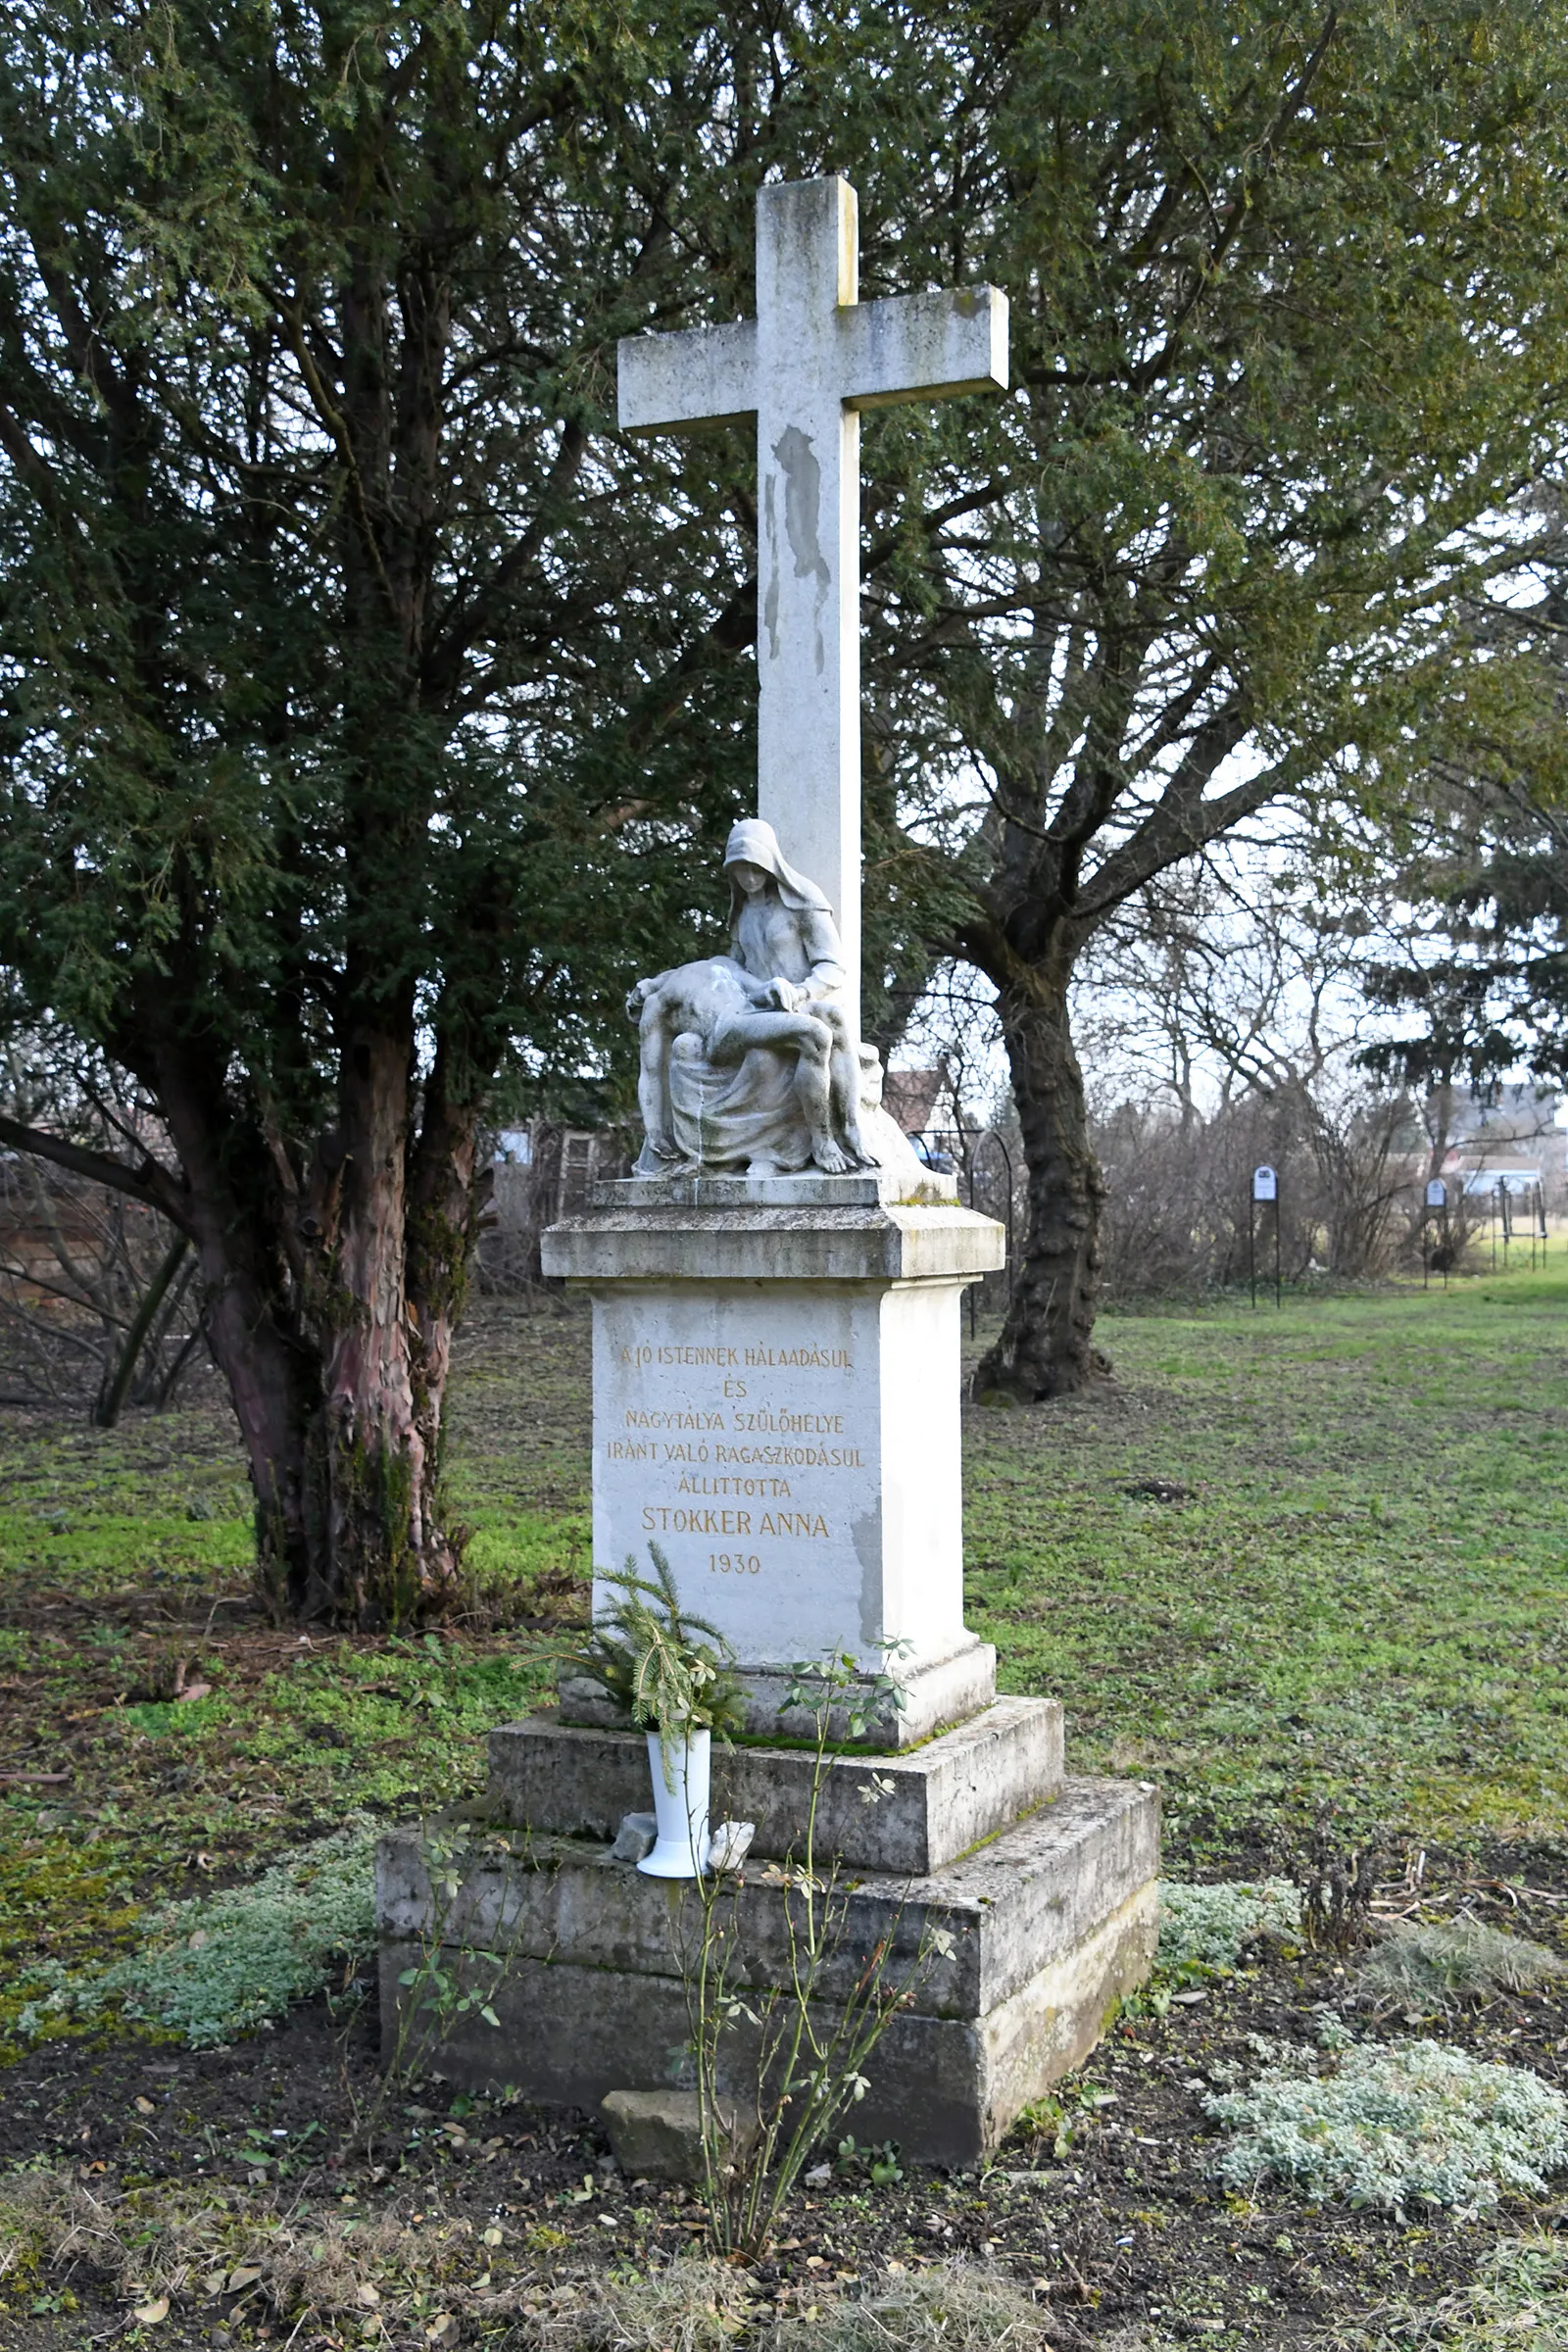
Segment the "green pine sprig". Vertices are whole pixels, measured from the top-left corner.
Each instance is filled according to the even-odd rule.
[[[720,1629],[682,1606],[669,1561],[657,1544],[649,1544],[655,1575],[639,1575],[634,1555],[628,1555],[623,1571],[603,1576],[613,1597],[596,1616],[588,1640],[565,1646],[554,1644],[543,1655],[597,1682],[628,1713],[639,1728],[657,1732],[667,1747],[680,1744],[691,1731],[706,1729],[727,1735],[744,1727],[743,1693],[730,1671],[734,1654]],[[669,1784],[672,1766],[666,1754],[665,1777]]]

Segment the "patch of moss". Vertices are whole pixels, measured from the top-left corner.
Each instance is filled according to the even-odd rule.
[[[372,1949],[376,1826],[358,1816],[340,1831],[282,1857],[256,1881],[216,1895],[193,1897],[145,1915],[138,1949],[109,1967],[86,1970],[19,2019],[19,2029],[35,2036],[59,2014],[96,2017],[113,2002],[132,2021],[162,2028],[193,2048],[217,2045],[281,2017],[289,2004],[320,1988],[338,1966],[352,1967]]]
[[[497,1504],[477,1502],[465,1504],[463,1515],[470,1530],[464,1554],[465,1571],[470,1576],[524,1588],[544,1576],[574,1575],[591,1582],[591,1520],[580,1512],[511,1511]]]
[[[131,1947],[142,1912],[123,1875],[122,1857],[112,1841],[92,1838],[85,1842],[61,1831],[32,1836],[0,1830],[0,2064],[12,2064],[24,2046],[16,2034],[17,2021],[28,2004],[52,1990],[62,1977]],[[62,2015],[49,2021],[48,2037],[73,2037],[96,2029],[78,2019]]]
[[[151,1701],[129,1704],[122,1709],[122,1720],[150,1737],[174,1736],[186,1739],[195,1739],[209,1726],[223,1719],[230,1710],[230,1702],[220,1693],[205,1698],[179,1702]]]

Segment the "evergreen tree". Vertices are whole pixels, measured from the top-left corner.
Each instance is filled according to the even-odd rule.
[[[18,1025],[51,1015],[127,1069],[159,1110],[173,1155],[94,1152],[10,1120],[0,1136],[152,1202],[192,1243],[209,1341],[231,1390],[248,1454],[266,1583],[280,1609],[372,1625],[442,1602],[458,1567],[438,1499],[444,1387],[482,1191],[478,1123],[495,1071],[520,1047],[534,1071],[602,1066],[606,1020],[627,979],[705,914],[687,844],[726,822],[748,773],[743,676],[725,660],[723,600],[671,550],[658,475],[606,433],[615,337],[657,313],[673,267],[666,193],[734,210],[735,72],[761,36],[685,11],[602,11],[586,0],[516,9],[405,0],[373,17],[343,1],[22,5],[0,30],[0,951]],[[707,606],[712,639],[676,643],[671,596]]]

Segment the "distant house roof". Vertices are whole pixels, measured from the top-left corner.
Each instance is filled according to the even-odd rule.
[[[906,1135],[920,1135],[931,1125],[933,1112],[947,1079],[945,1067],[939,1066],[911,1069],[890,1069],[883,1076],[883,1104]]]

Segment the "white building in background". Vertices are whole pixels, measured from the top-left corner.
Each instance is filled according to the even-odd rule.
[[[1560,1207],[1568,1169],[1568,1129],[1562,1125],[1563,1098],[1557,1089],[1497,1081],[1466,1088],[1453,1087],[1445,1101],[1435,1094],[1427,1099],[1429,1130],[1446,1135],[1447,1148],[1441,1171],[1449,1185],[1474,1200],[1493,1198],[1500,1186],[1514,1202],[1540,1199],[1549,1208]]]
[[[1510,1164],[1503,1166],[1487,1166],[1461,1173],[1462,1190],[1468,1196],[1484,1199],[1504,1191],[1513,1199],[1527,1199],[1544,1189],[1544,1173],[1541,1167]]]

